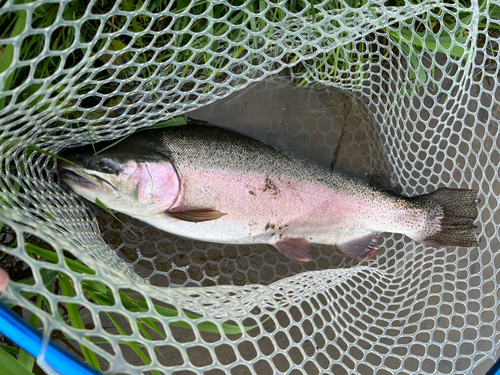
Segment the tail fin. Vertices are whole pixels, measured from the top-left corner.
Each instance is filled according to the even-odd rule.
[[[477,201],[477,192],[465,189],[456,189],[442,188],[432,193],[413,198],[418,201],[430,214],[429,221],[429,225],[424,234],[418,240],[428,246],[439,248],[453,246],[474,247],[478,245],[474,222],[478,216]]]

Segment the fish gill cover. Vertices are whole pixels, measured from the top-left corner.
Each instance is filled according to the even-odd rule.
[[[500,162],[498,60],[499,2],[373,1],[292,2],[256,1],[89,1],[11,1],[0,2],[0,108],[2,264],[14,280],[1,297],[47,336],[60,341],[96,368],[111,373],[165,374],[186,369],[185,373],[230,374],[284,372],[310,374],[326,372],[338,374],[484,373],[492,364],[498,348],[498,240],[500,183],[497,170]],[[65,148],[119,138],[142,128],[203,107],[277,74],[299,87],[323,84],[354,93],[369,109],[382,145],[384,165],[406,195],[424,194],[442,187],[471,188],[480,192],[478,233],[483,239],[479,247],[436,250],[416,243],[403,236],[386,234],[381,241],[381,254],[376,262],[359,264],[322,248],[313,250],[313,261],[300,266],[262,247],[234,247],[184,240],[142,229],[137,240],[124,226],[65,190],[57,181],[53,156]],[[310,128],[283,122],[279,125],[294,137],[319,143],[325,160],[340,160],[338,165],[349,165],[349,155],[335,147],[340,137],[353,137],[349,131],[334,133],[320,121]],[[38,371],[29,355],[9,344],[0,346],[0,354],[12,356],[28,370]],[[346,118],[353,114],[344,108]]]

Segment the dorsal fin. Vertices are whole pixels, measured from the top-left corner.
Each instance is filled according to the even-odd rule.
[[[378,252],[378,247],[376,244],[379,234],[380,233],[370,233],[370,234],[337,244],[336,245],[342,252],[350,257],[361,260],[372,261],[376,260]]]

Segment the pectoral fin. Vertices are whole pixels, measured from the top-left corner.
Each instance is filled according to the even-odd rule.
[[[185,221],[192,222],[201,222],[215,220],[220,218],[227,214],[216,210],[210,209],[198,209],[194,210],[190,210],[178,212],[167,212],[168,215],[174,218]]]
[[[370,233],[370,234],[347,241],[340,243],[336,245],[342,252],[350,257],[361,260],[372,261],[376,260],[378,253],[378,247],[376,244],[379,234],[380,233]]]
[[[303,262],[310,261],[311,257],[309,249],[309,245],[308,241],[304,238],[287,238],[277,242],[273,246],[280,252],[287,257],[291,259]]]

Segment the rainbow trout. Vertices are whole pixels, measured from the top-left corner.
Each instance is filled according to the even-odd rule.
[[[111,209],[124,213],[172,234],[192,239],[229,244],[270,244],[287,257],[300,261],[310,261],[309,243],[336,245],[348,256],[363,260],[375,260],[377,256],[377,238],[381,232],[402,233],[417,241],[436,248],[451,246],[474,247],[477,241],[473,223],[477,216],[476,191],[443,188],[429,194],[413,197],[400,196],[393,192],[378,190],[358,178],[336,171],[332,171],[311,161],[289,156],[262,142],[229,130],[211,126],[197,125],[184,126],[139,132],[95,156],[91,145],[65,151],[62,156],[78,165],[60,162],[61,177],[76,193],[93,202],[98,199]],[[105,146],[96,145],[98,150]]]

